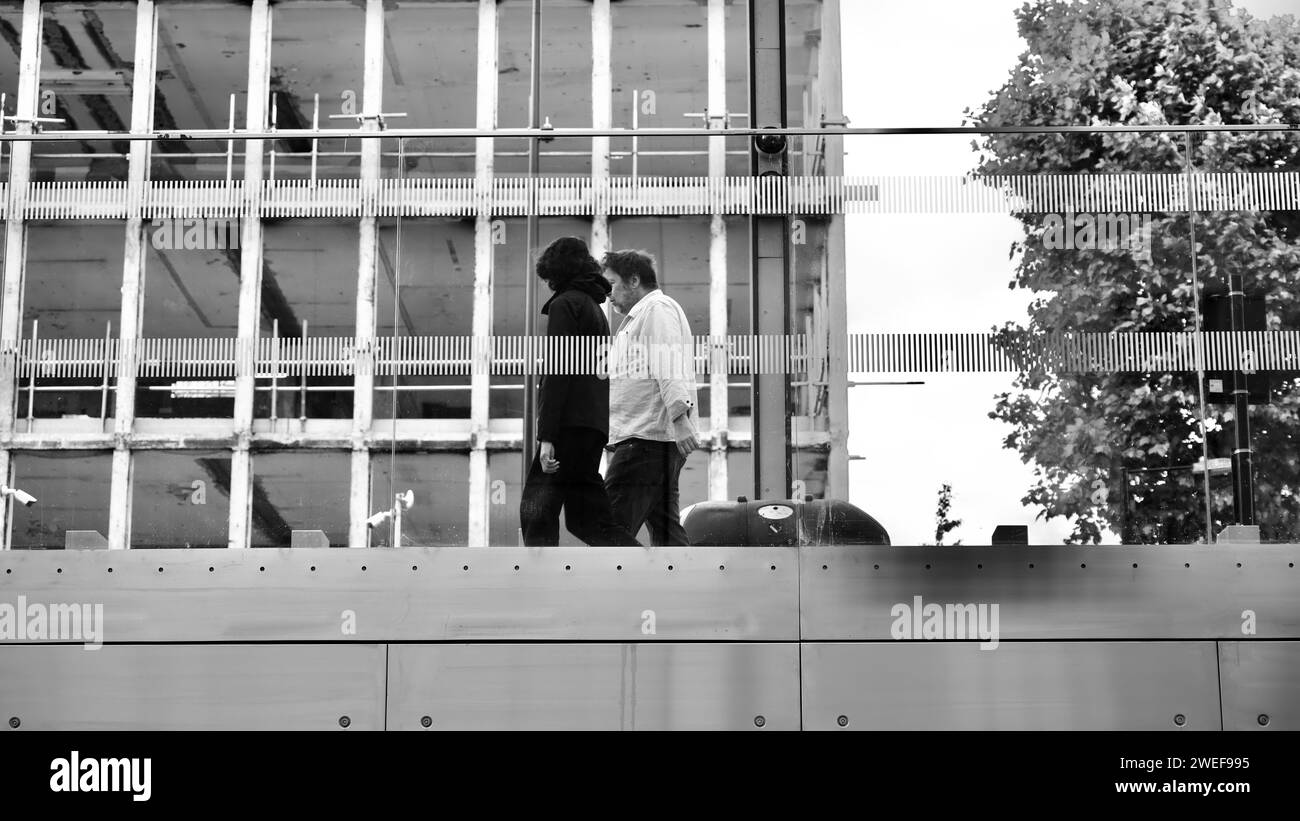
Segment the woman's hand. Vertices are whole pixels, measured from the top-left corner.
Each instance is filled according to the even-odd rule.
[[[541,441],[540,447],[539,459],[543,472],[548,474],[557,472],[559,468],[559,463],[555,458],[553,442]]]

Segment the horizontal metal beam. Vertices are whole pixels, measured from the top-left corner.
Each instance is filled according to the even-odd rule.
[[[794,548],[470,548],[61,551],[9,551],[0,553],[0,605],[22,595],[30,602],[102,604],[104,642],[449,641],[685,641],[794,641],[798,639],[798,556]]]
[[[929,605],[995,608],[1000,643],[1039,640],[1300,639],[1300,545],[1215,546],[1038,547],[582,548],[439,548],[69,551],[11,551],[0,553],[0,602],[102,603],[105,642],[452,641],[919,641],[932,638]],[[981,644],[974,616],[958,638]]]
[[[1217,545],[1211,546],[987,547],[821,547],[801,551],[801,637],[818,641],[926,639],[931,629],[943,630],[950,606],[975,605],[979,616],[995,617],[1000,640],[1300,638],[1300,547],[1293,545]],[[976,643],[974,618],[964,622]],[[930,614],[943,613],[935,622]]]
[[[0,134],[0,142],[76,142],[86,140],[163,141],[195,141],[328,139],[332,140],[421,138],[538,138],[543,139],[609,137],[741,137],[781,134],[792,136],[808,136],[984,134],[1153,133],[1278,132],[1299,132],[1300,124],[1275,123],[1266,124],[1052,126],[962,127],[877,127],[873,128],[835,127],[816,128],[794,127],[705,129],[701,128],[558,128],[548,129],[510,128],[396,128],[377,131],[358,129],[285,129],[272,131],[205,129],[146,132],[87,130]]]

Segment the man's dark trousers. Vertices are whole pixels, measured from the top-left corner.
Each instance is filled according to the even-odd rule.
[[[616,520],[631,534],[638,534],[643,524],[649,528],[652,545],[688,545],[686,534],[680,522],[679,501],[679,477],[686,460],[675,442],[664,442],[639,439],[626,439],[616,445],[608,465],[605,482]]]
[[[611,513],[611,506],[599,473],[600,458],[607,438],[605,433],[594,428],[562,428],[553,445],[555,457],[561,467],[550,475],[542,471],[539,455],[534,454],[520,507],[521,523],[525,546],[557,546],[559,539],[559,514],[563,508],[568,530],[585,543],[594,546],[640,546],[633,535],[618,525]]]

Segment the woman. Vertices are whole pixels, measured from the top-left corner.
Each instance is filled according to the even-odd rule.
[[[525,546],[553,546],[558,544],[560,511],[563,507],[568,531],[590,546],[641,546],[638,541],[615,521],[599,470],[600,459],[609,434],[609,382],[595,373],[578,375],[549,374],[542,377],[538,404],[537,447],[524,488],[519,511]],[[540,311],[548,317],[547,337],[609,337],[608,321],[600,307],[612,289],[582,238],[564,236],[550,243],[537,262],[536,273],[554,293]]]

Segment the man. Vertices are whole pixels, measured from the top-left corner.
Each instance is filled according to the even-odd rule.
[[[609,385],[603,374],[566,374],[564,366],[542,378],[539,393],[537,434],[538,448],[530,466],[519,509],[525,546],[553,546],[558,544],[560,510],[564,511],[568,530],[588,545],[615,546],[641,546],[634,536],[617,525],[599,471],[600,458],[608,436],[609,412]],[[548,316],[547,337],[580,337],[608,339],[609,325],[601,306],[611,289],[584,241],[577,237],[562,237],[549,244],[536,263],[536,273],[555,292],[540,311]]]
[[[648,528],[653,545],[687,545],[679,513],[679,476],[689,454],[699,446],[697,401],[692,340],[688,319],[678,303],[660,290],[653,257],[643,251],[625,250],[607,253],[603,260],[604,273],[611,286],[610,301],[617,313],[626,315],[612,344],[609,359],[610,389],[610,457],[605,482],[616,520],[631,534],[637,534],[644,523]]]

